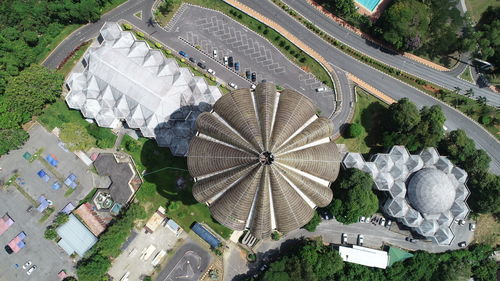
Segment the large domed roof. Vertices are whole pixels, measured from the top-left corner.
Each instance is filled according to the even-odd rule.
[[[274,228],[285,233],[305,225],[312,217],[316,206],[322,207],[328,205],[333,196],[329,185],[339,175],[340,157],[336,145],[330,140],[333,130],[331,120],[316,115],[317,109],[310,99],[297,92],[286,89],[278,93],[274,84],[262,82],[253,92],[249,89],[239,89],[223,96],[215,103],[213,113],[203,112],[197,120],[198,134],[191,141],[188,154],[188,169],[197,182],[193,187],[193,196],[200,202],[207,202],[214,218],[224,225],[234,230],[250,229],[251,233],[258,238],[268,237]]]
[[[410,180],[408,186],[408,200],[413,207],[420,212],[426,214],[438,214],[446,211],[450,209],[455,199],[456,191],[452,183],[447,174],[435,168],[424,168],[413,175]]]

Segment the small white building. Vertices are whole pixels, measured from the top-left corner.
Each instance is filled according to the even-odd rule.
[[[388,253],[384,251],[376,250],[364,247],[353,245],[352,248],[350,247],[339,246],[339,253],[341,257],[345,262],[349,262],[371,267],[375,267],[385,269],[388,265]]]

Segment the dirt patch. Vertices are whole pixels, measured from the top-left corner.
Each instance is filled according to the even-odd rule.
[[[438,92],[438,89],[435,88],[430,85],[427,84],[423,86],[426,90],[431,91],[434,93]]]
[[[495,217],[490,214],[481,214],[477,219],[477,223],[476,230],[474,236],[474,242],[481,243],[485,243],[490,245],[494,247],[498,244],[500,244],[500,226],[499,222],[495,218]]]

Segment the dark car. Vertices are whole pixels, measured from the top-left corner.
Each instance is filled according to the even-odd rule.
[[[239,71],[240,70],[240,66],[239,62],[236,62],[234,65],[235,71]]]
[[[192,57],[189,58],[189,59],[191,62],[196,63],[196,60]]]
[[[251,78],[251,73],[248,69],[245,73],[246,74],[246,78],[249,79]]]
[[[256,74],[254,71],[251,75],[251,81],[254,82],[256,81]]]
[[[229,67],[233,67],[233,58],[231,55],[228,59],[228,65]]]
[[[206,65],[201,62],[198,62],[197,64],[200,68],[205,69],[206,69]]]
[[[325,220],[329,220],[333,219],[333,216],[331,212],[327,209],[318,209],[318,212],[321,218]]]
[[[11,246],[6,245],[4,248],[5,250],[9,255],[13,253],[13,250],[9,247]]]

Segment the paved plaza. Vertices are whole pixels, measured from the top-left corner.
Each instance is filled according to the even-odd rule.
[[[0,189],[0,215],[7,213],[15,222],[7,231],[0,236],[0,281],[23,280],[58,280],[57,273],[64,268],[69,275],[74,272],[74,264],[71,258],[53,241],[44,239],[44,232],[47,226],[51,224],[55,214],[71,202],[76,206],[81,199],[93,188],[93,174],[85,164],[74,154],[64,149],[63,145],[56,136],[48,132],[41,125],[36,124],[29,130],[30,138],[22,148],[0,157],[0,181],[5,183],[15,174],[15,183]],[[27,236],[25,240],[26,246],[17,253],[7,254],[3,247],[21,231],[25,232]],[[37,211],[38,204],[37,199],[42,195],[50,200],[55,211],[45,222],[39,222],[43,214]],[[78,184],[75,191],[69,195],[65,196],[68,187],[64,185],[63,180],[71,173],[77,176]],[[29,260],[38,267],[29,277],[23,269],[22,265]],[[59,162],[56,167],[49,168],[45,158],[49,154],[53,155]],[[27,152],[33,155],[38,151],[40,155],[37,160],[28,161],[22,156]],[[42,169],[45,171],[49,178],[47,182],[40,178],[37,173]],[[60,182],[61,186],[58,190],[51,189],[54,182]],[[32,210],[27,212],[31,206]]]
[[[211,255],[205,250],[198,245],[191,241],[187,243],[179,249],[169,262],[165,268],[158,276],[157,281],[197,281],[205,271],[212,259]]]

